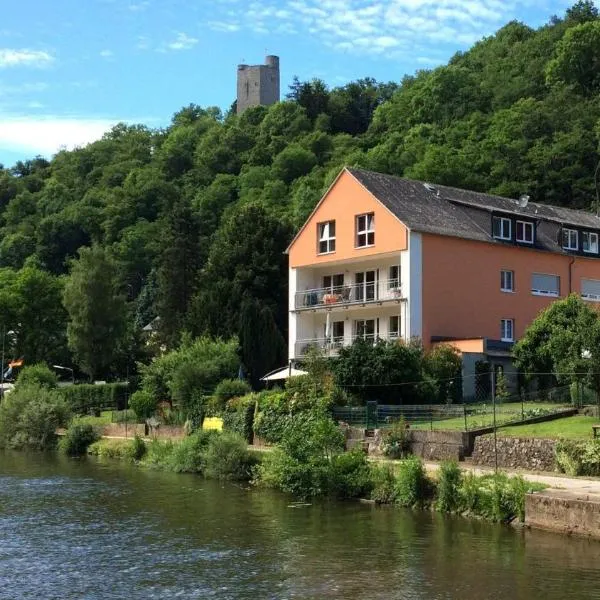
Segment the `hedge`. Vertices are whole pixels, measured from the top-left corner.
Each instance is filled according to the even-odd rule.
[[[242,397],[229,400],[226,404],[225,409],[221,414],[223,421],[223,429],[237,433],[249,443],[253,442],[253,428],[255,413],[255,409],[257,398],[256,394],[248,394]]]
[[[64,397],[73,413],[78,414],[85,414],[93,411],[113,409],[114,410],[122,410],[126,408],[128,393],[128,386],[126,382],[118,382],[120,383],[98,384],[79,384],[61,388]]]

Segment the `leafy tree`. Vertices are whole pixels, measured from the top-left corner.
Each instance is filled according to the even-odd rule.
[[[58,378],[55,372],[50,369],[46,363],[39,363],[23,367],[17,378],[15,390],[31,385],[35,385],[49,389],[57,388],[58,384]]]
[[[113,361],[113,356],[124,344],[127,331],[128,311],[125,298],[120,292],[115,273],[116,265],[105,250],[99,246],[79,250],[79,258],[72,263],[71,272],[66,282],[64,293],[64,304],[69,316],[69,320],[67,328],[68,344],[79,367],[93,379],[105,374]]]
[[[461,377],[462,365],[462,359],[459,352],[451,346],[446,344],[438,344],[425,353],[423,366],[424,370],[432,379],[436,381],[439,393],[437,401],[441,403],[460,401],[462,394],[462,381]]]

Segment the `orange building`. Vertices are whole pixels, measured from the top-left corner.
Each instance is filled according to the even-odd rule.
[[[528,202],[526,197],[516,200],[398,178],[359,169],[344,168],[289,246],[289,359],[300,360],[311,345],[317,345],[330,355],[359,337],[370,339],[420,338],[426,347],[442,341],[452,343],[464,354],[466,375],[470,375],[476,359],[510,368],[510,349],[539,312],[552,301],[575,291],[591,302],[600,302],[600,261],[599,246],[600,218],[590,213]]]

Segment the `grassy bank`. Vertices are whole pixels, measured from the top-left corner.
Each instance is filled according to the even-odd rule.
[[[581,415],[574,416],[535,424],[511,426],[503,429],[500,435],[519,437],[580,439],[592,439],[592,426],[600,422],[598,418]]]

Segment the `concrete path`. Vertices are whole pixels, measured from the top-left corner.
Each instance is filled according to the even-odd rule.
[[[570,477],[557,473],[531,473],[507,469],[501,469],[501,471],[509,475],[520,475],[528,481],[541,483],[548,486],[553,495],[573,498],[575,496],[585,499],[591,496],[600,498],[600,479],[593,479],[574,477]],[[478,475],[493,473],[494,469],[485,467],[475,466],[467,463],[459,463],[460,468],[465,471],[472,472]],[[425,463],[426,469],[431,472],[437,471],[440,467],[439,463]]]

